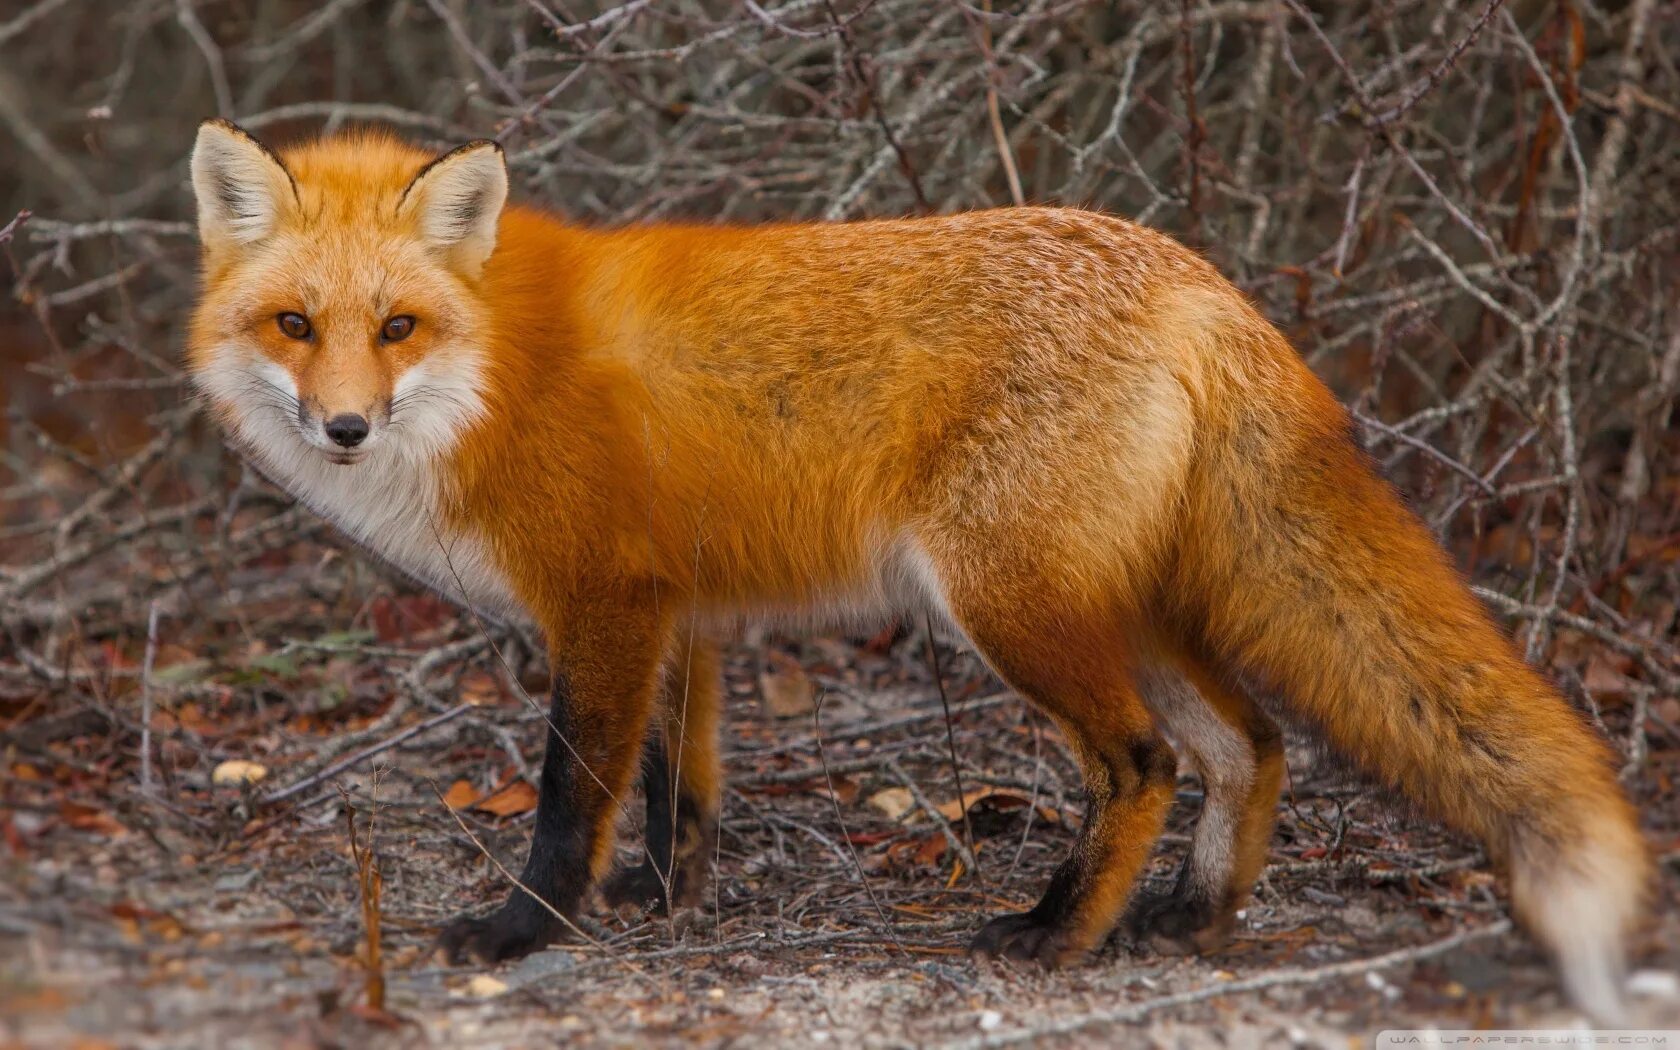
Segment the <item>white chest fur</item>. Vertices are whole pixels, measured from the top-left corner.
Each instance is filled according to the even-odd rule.
[[[522,609],[484,543],[474,536],[444,532],[438,512],[438,482],[433,472],[388,449],[375,448],[362,463],[335,465],[309,450],[300,456],[273,457],[253,448],[259,470],[378,557],[446,597],[502,618],[521,615]]]
[[[481,537],[445,529],[441,513],[442,462],[465,426],[482,410],[476,391],[476,371],[468,360],[452,368],[423,363],[409,370],[397,384],[395,404],[409,393],[425,393],[418,408],[401,417],[401,434],[389,441],[377,436],[367,444],[365,458],[354,464],[335,464],[299,432],[296,388],[283,368],[232,347],[221,347],[196,377],[202,389],[230,410],[234,434],[259,470],[374,554],[448,598],[504,619],[527,616]]]

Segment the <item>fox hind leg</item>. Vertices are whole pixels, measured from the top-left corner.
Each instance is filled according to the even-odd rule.
[[[995,593],[1000,574],[966,594],[949,586],[945,596],[953,618],[1002,678],[1054,720],[1067,737],[1082,767],[1088,795],[1087,816],[1072,851],[1056,870],[1041,900],[1030,911],[994,918],[978,932],[971,949],[977,956],[1057,966],[1077,961],[1104,939],[1123,911],[1137,875],[1150,856],[1173,798],[1176,764],[1172,750],[1158,732],[1135,687],[1121,651],[1122,632],[1116,619],[1105,610],[1081,617],[1041,593],[1010,602]]]
[[[1236,913],[1248,897],[1264,863],[1275,824],[1277,800],[1285,770],[1281,735],[1274,721],[1246,695],[1200,665],[1186,663],[1181,676],[1164,668],[1150,668],[1140,675],[1140,690],[1157,721],[1185,752],[1201,778],[1205,797],[1189,851],[1171,891],[1138,895],[1126,919],[1131,935],[1159,951],[1172,954],[1209,952],[1226,944],[1234,930]]]
[[[660,913],[675,907],[692,907],[700,903],[716,842],[721,785],[718,732],[721,715],[721,670],[716,644],[698,639],[680,644],[666,661],[659,704],[643,757],[643,788],[646,806],[646,847],[641,861],[618,869],[602,886],[602,895],[612,908],[647,908]]]

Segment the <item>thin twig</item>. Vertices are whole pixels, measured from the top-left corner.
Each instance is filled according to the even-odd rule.
[[[1024,192],[1013,149],[1010,144],[1002,120],[998,92],[999,68],[993,48],[990,16],[992,12],[992,0],[983,0],[982,8],[985,16],[979,20],[979,33],[982,55],[987,67],[986,99],[989,123],[1013,204],[1019,207],[1025,204]]]
[[[152,748],[151,733],[153,714],[152,674],[158,645],[159,604],[155,598],[150,604],[147,623],[146,644],[143,660],[141,678],[141,791],[149,796],[155,793],[151,753]]]
[[[947,745],[967,846],[965,861],[970,866],[979,885],[984,889],[985,881],[978,862],[978,852],[975,842],[954,734],[954,722],[935,643],[931,613],[925,613],[926,643],[927,654],[931,673],[935,682],[943,711]]]
[[[396,747],[456,718],[475,707],[472,703],[462,703],[379,742],[353,753],[286,787],[268,793],[261,798],[262,804],[269,805],[284,801],[305,791],[392,748]]]
[[[875,893],[846,827],[831,773],[828,766],[825,751],[821,744],[821,713],[827,694],[823,693],[818,696],[813,713],[814,730],[818,738],[818,754],[827,787],[827,793],[832,804],[836,821],[840,828],[842,837],[858,878],[874,908],[882,932],[890,938],[901,955],[908,956],[908,952],[898,940],[896,933]]]

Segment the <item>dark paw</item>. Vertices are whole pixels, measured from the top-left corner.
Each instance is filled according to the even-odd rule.
[[[1013,962],[1035,963],[1047,969],[1054,969],[1079,961],[1086,953],[1086,947],[1064,926],[1044,922],[1029,912],[1002,916],[988,922],[974,938],[970,950],[973,956],[983,959],[1000,959]]]
[[[645,861],[639,865],[622,868],[613,873],[602,886],[601,893],[608,906],[614,910],[636,909],[662,915],[668,911],[667,885],[659,871],[649,862]]]
[[[485,964],[492,964],[521,957],[544,947],[553,942],[562,931],[562,924],[533,901],[516,891],[517,895],[492,914],[483,918],[460,918],[448,924],[439,935],[437,945],[452,965],[460,965],[474,959]]]
[[[1126,926],[1133,940],[1163,955],[1191,955],[1216,951],[1230,941],[1234,931],[1234,914],[1229,910],[1221,910],[1205,899],[1171,892],[1139,894],[1128,911]]]

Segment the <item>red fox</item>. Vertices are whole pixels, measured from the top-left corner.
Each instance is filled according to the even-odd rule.
[[[676,906],[699,900],[720,806],[718,631],[745,616],[871,619],[925,610],[970,642],[1002,679],[1059,724],[1084,768],[1089,816],[1038,905],[983,925],[974,953],[1054,966],[1080,959],[1124,919],[1138,938],[1202,951],[1223,943],[1265,860],[1284,768],[1279,729],[1253,698],[1263,693],[1378,784],[1480,841],[1508,871],[1515,913],[1554,956],[1573,999],[1600,1020],[1620,1014],[1626,935],[1642,912],[1651,863],[1603,742],[1506,640],[1433,539],[1353,441],[1348,414],[1284,339],[1212,265],[1165,235],[1102,213],[1034,207],[857,223],[581,229],[508,199],[502,150],[481,140],[434,158],[378,132],[337,135],[276,154],[227,121],[202,124],[191,159],[204,271],[187,347],[191,372],[233,441],[264,472],[377,555],[467,605],[535,621],[552,650],[551,724],[524,887],[487,918],[461,918],[440,936],[450,955],[506,960],[550,943],[600,879],[608,900]],[[1133,896],[1174,797],[1177,763],[1169,735],[1204,779],[1206,803],[1175,889],[1162,896]],[[652,813],[647,861],[608,877],[617,807],[642,764]]]

